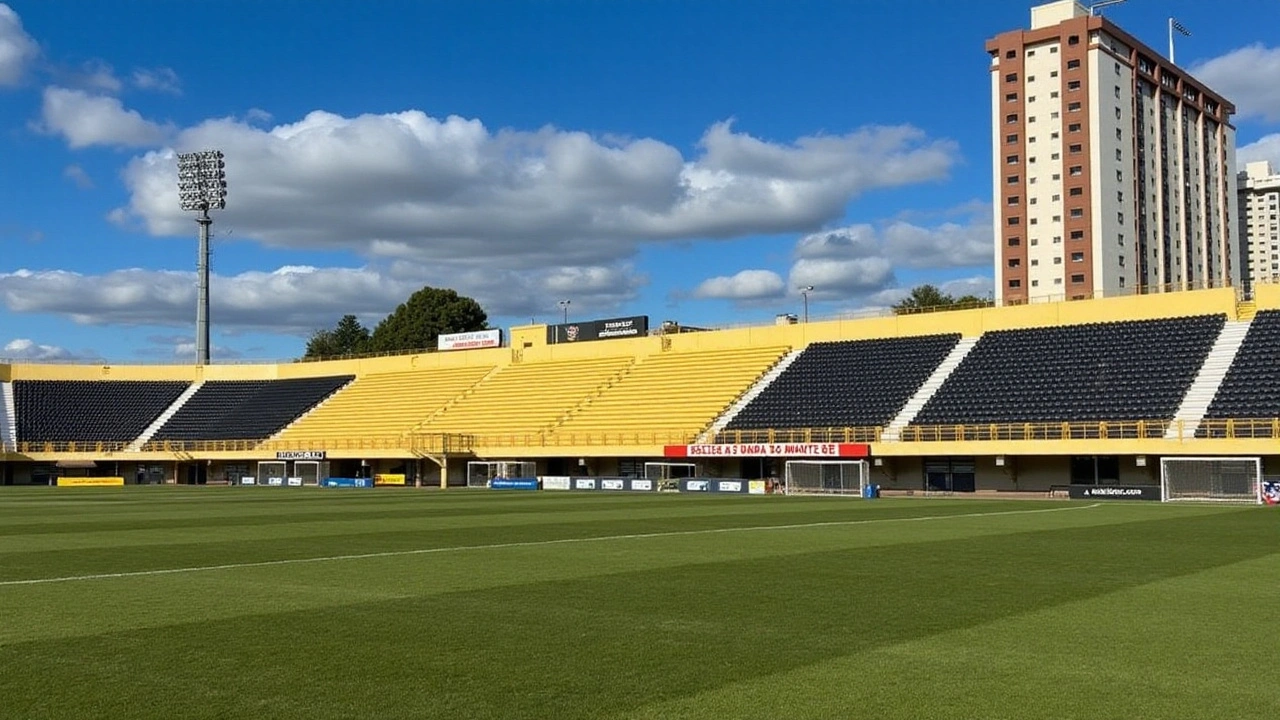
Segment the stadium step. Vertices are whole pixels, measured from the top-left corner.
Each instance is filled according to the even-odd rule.
[[[145,445],[174,414],[202,387],[205,381],[196,381],[187,387],[170,406],[166,409],[132,442],[128,445],[127,450],[133,452],[140,451]]]
[[[745,392],[718,418],[711,425],[699,438],[699,442],[713,442],[716,435],[728,425],[744,408],[785,371],[803,353],[803,349],[789,351],[751,387]]]
[[[883,441],[896,441],[900,439],[902,430],[912,421],[979,341],[980,337],[960,338],[955,346],[903,407],[896,417],[887,425],[881,436]]]
[[[16,451],[17,444],[16,417],[12,384],[8,382],[0,383],[0,452],[7,451]]]
[[[1237,302],[1237,320],[1244,322],[1249,321],[1253,319],[1257,312],[1257,303],[1251,300],[1247,301],[1242,300]]]
[[[1246,336],[1252,321],[1227,322],[1216,340],[1165,433],[1165,439],[1194,438],[1199,426],[1218,391]]]

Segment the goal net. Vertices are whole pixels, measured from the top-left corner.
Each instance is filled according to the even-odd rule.
[[[474,488],[488,488],[493,479],[533,479],[537,477],[536,463],[529,461],[470,461],[467,466],[467,486]]]
[[[1261,504],[1263,500],[1261,461],[1259,457],[1170,457],[1161,459],[1161,496],[1163,501],[1198,501]]]
[[[646,462],[644,466],[645,478],[652,480],[664,480],[679,479],[695,477],[697,473],[696,465],[691,463]]]
[[[784,492],[789,495],[806,494],[821,494],[862,496],[868,483],[868,470],[867,463],[863,461],[824,461],[790,460],[785,463],[784,482]]]

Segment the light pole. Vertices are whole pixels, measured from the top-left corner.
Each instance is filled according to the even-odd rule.
[[[568,312],[569,307],[572,301],[569,300],[562,300],[558,303],[563,312],[563,323],[567,324]]]
[[[803,320],[807,325],[808,319],[808,294],[814,290],[814,286],[811,285],[805,286],[799,289],[803,297],[804,303],[804,309]]]
[[[181,209],[185,211],[197,211],[201,214],[195,219],[199,227],[196,353],[196,363],[203,366],[210,361],[209,290],[209,237],[212,220],[208,211],[225,209],[227,190],[224,157],[222,151],[210,150],[177,155],[178,167],[178,186]]]

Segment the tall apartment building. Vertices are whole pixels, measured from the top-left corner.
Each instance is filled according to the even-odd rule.
[[[1031,29],[1006,32],[986,42],[991,61],[996,297],[1009,304],[1239,284],[1234,127],[1229,122],[1235,106],[1114,24],[1072,0],[1063,0],[1032,8]]]
[[[1275,282],[1280,279],[1280,199],[1280,173],[1275,173],[1268,161],[1249,162],[1239,174],[1238,194],[1239,222],[1240,233],[1243,239],[1241,246],[1241,256],[1244,284],[1247,289],[1257,282]]]

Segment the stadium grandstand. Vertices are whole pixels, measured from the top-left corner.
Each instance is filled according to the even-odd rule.
[[[1053,303],[893,315],[557,343],[544,325],[512,327],[505,347],[312,362],[190,366],[14,363],[0,365],[0,477],[4,484],[47,484],[60,477],[123,477],[126,482],[231,483],[261,474],[318,477],[297,464],[321,463],[335,477],[401,476],[410,485],[466,485],[469,463],[508,461],[543,475],[644,476],[647,465],[684,463],[706,478],[776,478],[787,459],[829,455],[866,460],[874,483],[895,491],[1047,492],[1069,483],[1157,483],[1162,458],[1260,456],[1266,471],[1280,472],[1280,368],[1280,285],[1263,285],[1247,303],[1230,288]]]

